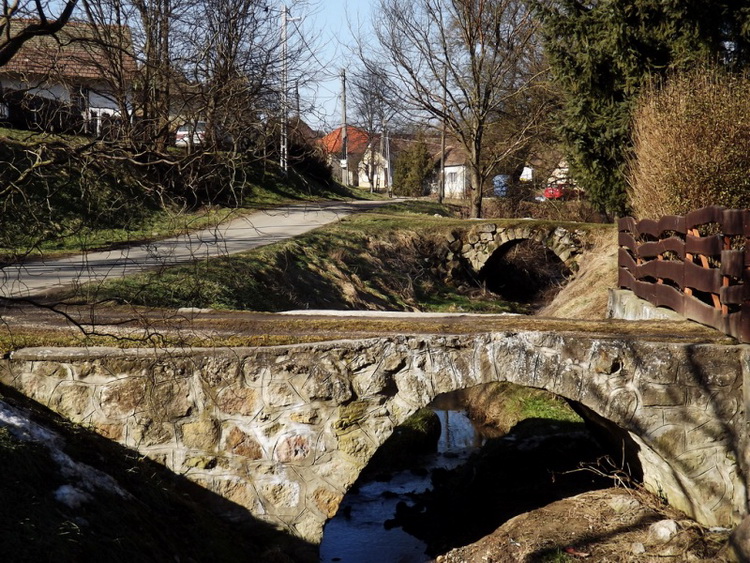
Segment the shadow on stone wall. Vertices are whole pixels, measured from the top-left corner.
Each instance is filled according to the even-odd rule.
[[[318,560],[317,546],[292,536],[254,518],[248,510],[167,469],[163,466],[82,426],[73,424],[7,386],[0,385],[0,496],[3,504],[0,514],[0,545],[18,561],[47,561],[53,552],[56,561],[200,561],[289,563]]]
[[[596,419],[599,424],[627,430],[622,437],[622,447],[631,461],[640,460],[651,468],[644,481],[647,487],[672,505],[705,524],[715,519],[720,526],[739,524],[733,545],[741,560],[750,560],[750,540],[742,538],[743,530],[750,527],[747,521],[745,499],[747,493],[746,438],[744,434],[745,416],[742,398],[744,367],[747,363],[746,353],[742,348],[728,347],[724,350],[698,344],[685,346],[670,354],[645,347],[631,346],[629,366],[617,365],[617,370],[625,380],[632,378],[637,371],[640,382],[636,394],[626,392],[627,384],[618,389],[621,396],[614,400],[592,386],[589,390],[601,404],[608,404],[607,417],[619,421],[617,426],[586,409],[585,417]]]

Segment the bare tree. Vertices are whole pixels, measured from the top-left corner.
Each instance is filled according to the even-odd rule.
[[[170,111],[172,71],[170,47],[177,0],[132,0],[132,4],[137,11],[143,61],[143,75],[141,81],[139,103],[143,126],[146,132],[146,139],[154,141],[154,149],[163,152],[170,141]]]
[[[546,71],[537,35],[537,23],[522,0],[381,0],[375,25],[377,51],[372,57],[385,67],[392,91],[412,114],[445,123],[448,132],[466,153],[470,182],[471,215],[477,218],[481,215],[483,186],[501,165],[527,147],[547,110],[546,97],[537,95],[540,79]]]
[[[34,37],[53,34],[61,30],[69,20],[77,3],[77,0],[70,0],[60,3],[42,0],[5,0],[3,4],[3,13],[0,17],[0,67],[6,64],[19,50],[23,44]]]
[[[181,18],[193,6],[193,0],[81,0],[92,34],[89,40],[102,55],[103,68],[121,107],[121,115],[130,117],[129,122],[134,124],[129,140],[138,142],[147,149],[163,153],[171,140],[172,126],[170,118],[176,79],[173,62],[172,44],[180,31],[178,24]],[[137,72],[134,68],[133,61],[137,61]]]
[[[186,19],[187,37],[182,43],[181,55],[176,61],[182,73],[194,87],[192,110],[207,121],[208,142],[236,150],[244,148],[259,138],[260,116],[269,97],[274,68],[277,64],[280,37],[276,14],[258,0],[203,0],[193,8]]]
[[[373,189],[377,170],[383,168],[383,142],[389,122],[392,122],[398,108],[394,105],[395,97],[389,89],[390,84],[385,71],[377,62],[364,59],[362,69],[354,73],[352,81],[351,95],[355,123],[367,133],[370,139],[364,158],[369,185]],[[374,144],[379,140],[380,147]]]

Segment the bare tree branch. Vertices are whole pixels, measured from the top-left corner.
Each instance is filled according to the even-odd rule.
[[[63,4],[63,10],[58,14],[54,14],[49,3],[36,0],[32,3],[16,0],[9,3],[5,3],[4,12],[0,17],[0,68],[8,63],[17,53],[26,42],[34,37],[54,34],[62,29],[64,25],[68,22],[77,3],[77,0],[69,0]]]
[[[377,47],[371,57],[386,69],[391,90],[405,109],[418,118],[432,120],[433,124],[445,123],[448,131],[466,154],[470,180],[472,216],[480,217],[483,187],[498,169],[527,148],[546,114],[548,102],[541,94],[541,79],[546,73],[546,65],[538,42],[537,23],[521,0],[381,0],[375,28]]]

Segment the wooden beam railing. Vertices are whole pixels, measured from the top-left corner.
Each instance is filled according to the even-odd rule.
[[[618,220],[619,238],[619,287],[630,289],[639,297],[657,306],[667,307],[690,319],[715,328],[743,342],[750,342],[750,210],[744,209],[739,210],[713,206],[694,211],[684,216],[667,216],[657,220],[644,219],[639,222],[629,216]]]

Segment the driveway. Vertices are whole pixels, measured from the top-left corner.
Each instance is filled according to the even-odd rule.
[[[234,254],[297,236],[316,228],[339,220],[348,215],[376,208],[395,200],[321,203],[288,206],[244,216],[211,228],[143,245],[121,249],[93,252],[61,259],[44,260],[6,266],[0,270],[0,297],[19,298],[44,295],[49,292],[69,285],[103,281],[107,279],[127,276],[149,269]]]

